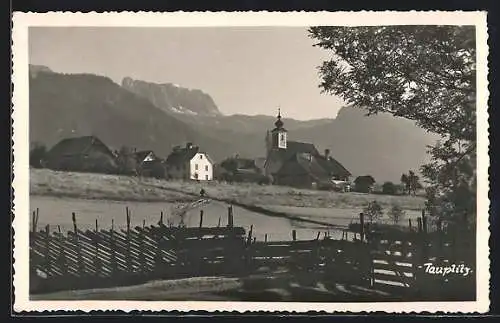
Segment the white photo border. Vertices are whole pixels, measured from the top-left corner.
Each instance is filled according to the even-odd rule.
[[[14,177],[12,185],[14,189],[13,219],[14,237],[14,311],[80,311],[89,312],[94,310],[143,311],[194,311],[281,312],[300,313],[304,312],[351,313],[382,311],[388,313],[483,313],[489,310],[490,277],[489,264],[489,185],[488,172],[489,168],[488,109],[488,56],[486,12],[438,11],[424,12],[410,11],[406,12],[392,11],[375,12],[371,11],[349,12],[261,12],[123,12],[91,13],[67,12],[30,13],[13,12],[12,48],[13,62],[12,80],[14,87],[13,94],[13,133]],[[476,252],[477,262],[477,300],[468,302],[413,302],[327,303],[272,302],[160,301],[30,301],[29,296],[29,193],[29,85],[28,28],[37,26],[56,27],[72,26],[77,27],[93,26],[112,27],[187,27],[232,26],[367,26],[381,25],[386,25],[474,25],[476,29],[477,63],[477,248]]]

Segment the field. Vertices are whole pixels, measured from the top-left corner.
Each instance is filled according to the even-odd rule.
[[[198,197],[199,192],[203,187],[209,197],[226,202],[237,202],[248,205],[261,206],[280,206],[326,208],[363,208],[369,201],[377,201],[384,207],[389,207],[397,203],[402,209],[417,211],[423,208],[425,199],[421,197],[405,196],[393,196],[357,193],[342,193],[323,191],[300,189],[278,186],[250,184],[230,184],[215,182],[200,183],[192,182],[158,180],[150,178],[139,178],[123,176],[96,174],[57,172],[48,170],[30,169],[30,195],[123,201],[160,202],[180,202],[191,201]]]
[[[66,231],[74,229],[70,213],[75,212],[79,230],[93,229],[97,220],[99,227],[109,229],[113,223],[115,228],[126,229],[126,209],[130,210],[132,227],[157,224],[162,213],[164,223],[180,224],[181,219],[187,227],[199,226],[201,208],[203,212],[203,227],[225,226],[228,222],[227,213],[229,205],[233,205],[234,225],[248,230],[252,227],[252,236],[258,240],[279,241],[292,240],[292,230],[296,231],[297,240],[316,239],[317,233],[341,240],[343,229],[353,222],[357,221],[359,213],[368,202],[376,200],[386,209],[394,204],[400,205],[406,212],[406,218],[417,219],[425,201],[420,197],[375,195],[354,193],[340,193],[248,184],[234,185],[214,182],[204,183],[173,181],[96,174],[56,172],[47,170],[30,170],[30,210],[39,210],[38,230],[48,225],[51,231],[58,230]],[[311,277],[286,276],[270,279],[267,274],[261,277],[204,277],[163,281],[153,281],[134,286],[57,292],[32,297],[43,299],[120,299],[143,300],[227,300],[249,299],[290,301],[305,299],[315,301],[338,299],[344,301],[351,299],[358,301],[370,293],[360,287],[332,286],[326,287],[317,282],[309,282]],[[199,191],[202,187],[206,190],[209,203],[199,208],[189,210],[182,218],[174,212],[178,207],[200,199]],[[388,295],[371,295],[369,299],[376,297],[384,298]],[[403,219],[402,225],[407,225],[407,219]],[[386,214],[383,220],[388,221]]]
[[[307,190],[302,190],[276,186],[262,186],[254,184],[233,185],[213,182],[205,183],[182,182],[97,174],[55,172],[47,170],[31,170],[30,187],[30,210],[40,209],[39,227],[59,225],[63,230],[72,230],[71,211],[76,213],[79,227],[86,229],[94,228],[96,219],[101,228],[109,228],[113,220],[115,227],[125,227],[125,209],[128,207],[132,214],[131,221],[132,226],[142,225],[143,221],[148,225],[157,223],[160,218],[160,212],[164,212],[164,222],[179,223],[180,218],[173,213],[178,205],[199,199],[198,193],[201,188],[205,189],[212,202],[204,207],[203,226],[227,225],[227,208],[230,203],[237,203],[234,207],[234,225],[244,227],[247,231],[252,225],[254,236],[259,240],[263,240],[266,234],[270,240],[290,240],[292,230],[297,230],[297,239],[310,239],[315,237],[319,231],[340,239],[341,229],[358,220],[358,214],[369,201],[376,200],[386,208],[397,202],[405,210],[407,217],[417,218],[424,201],[419,197],[374,195],[354,193],[341,193]],[[199,208],[188,211],[183,220],[187,226],[199,226]],[[402,224],[408,223],[403,219]]]

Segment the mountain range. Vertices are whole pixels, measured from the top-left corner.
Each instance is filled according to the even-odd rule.
[[[90,74],[67,74],[55,73],[47,67],[30,65],[30,143],[42,143],[50,147],[63,138],[74,136],[95,135],[113,149],[118,149],[124,145],[137,148],[154,150],[158,155],[166,157],[174,146],[192,142],[208,153],[217,161],[237,154],[243,157],[265,157],[264,139],[267,130],[274,127],[275,116],[223,115],[209,94],[197,89],[186,89],[170,83],[157,84],[125,77],[119,85],[107,77]],[[402,173],[411,169],[418,170],[419,166],[427,160],[426,146],[435,142],[437,136],[425,132],[410,121],[384,114],[367,117],[361,108],[343,107],[335,119],[321,119],[305,121],[283,118],[290,140],[313,142],[319,150],[330,149],[332,155],[355,175],[371,174],[379,182],[387,180],[398,181]]]

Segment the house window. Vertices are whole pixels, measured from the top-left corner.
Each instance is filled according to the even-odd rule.
[[[208,165],[205,165],[205,171],[208,171],[209,169]]]
[[[195,170],[198,170],[198,164],[195,164]]]
[[[209,176],[207,175],[205,175],[205,180],[208,180],[209,178]]]
[[[203,155],[201,155],[200,154],[199,159],[203,159]]]

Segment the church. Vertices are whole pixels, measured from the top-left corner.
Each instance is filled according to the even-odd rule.
[[[264,165],[264,169],[265,175],[272,179],[273,184],[289,186],[300,188],[334,188],[337,186],[342,186],[348,182],[351,174],[345,167],[328,154],[331,152],[326,148],[323,155],[319,153],[314,144],[288,140],[288,132],[284,127],[280,111],[279,110],[274,129],[267,131],[266,138],[266,159]]]

